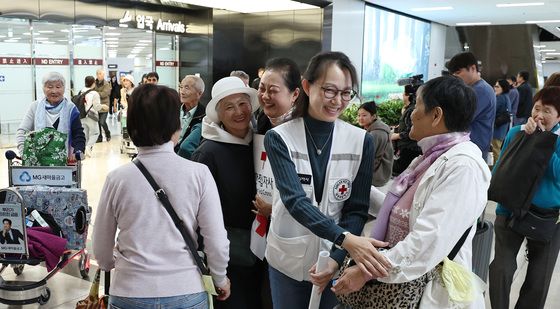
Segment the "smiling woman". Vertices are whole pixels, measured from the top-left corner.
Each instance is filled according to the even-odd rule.
[[[69,157],[73,157],[74,152],[78,151],[85,152],[85,137],[82,125],[80,121],[80,113],[74,104],[64,97],[65,79],[62,74],[55,72],[49,72],[43,76],[42,80],[44,97],[30,105],[26,115],[19,127],[16,134],[17,147],[20,154],[23,153],[24,143],[27,133],[50,127],[68,135],[67,142],[67,149]]]
[[[252,201],[256,193],[256,189],[252,146],[253,132],[250,125],[252,113],[258,106],[257,93],[255,89],[246,87],[241,79],[237,77],[225,77],[216,82],[212,89],[212,98],[206,108],[206,114],[202,122],[202,135],[204,139],[191,156],[191,160],[205,164],[209,169],[213,176],[218,188],[224,221],[230,243],[230,258],[227,270],[228,275],[232,283],[232,295],[226,301],[216,303],[214,308],[263,308],[260,299],[261,284],[265,269],[263,262],[256,258],[250,250],[250,231],[254,217],[252,211]]]

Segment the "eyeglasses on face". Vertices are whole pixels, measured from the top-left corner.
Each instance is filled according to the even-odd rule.
[[[341,99],[344,101],[349,101],[353,99],[356,95],[356,93],[353,89],[349,90],[339,90],[335,88],[329,87],[321,87],[324,93],[325,98],[329,99],[333,99],[334,98],[340,93],[341,95]]]

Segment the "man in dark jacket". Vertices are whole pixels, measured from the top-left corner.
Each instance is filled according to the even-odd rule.
[[[528,82],[529,76],[529,72],[525,71],[520,71],[517,75],[517,90],[519,93],[519,102],[517,111],[516,116],[514,120],[514,125],[525,124],[531,115],[533,105],[532,100],[532,90],[530,85]]]
[[[99,94],[100,98],[100,102],[102,106],[101,110],[99,112],[99,134],[97,142],[102,142],[102,127],[104,131],[107,141],[110,141],[111,135],[106,120],[108,115],[110,103],[109,102],[111,90],[111,84],[105,80],[105,71],[102,69],[98,69],[96,72],[96,77],[97,77],[94,90]]]
[[[198,130],[202,121],[202,119],[205,115],[205,107],[199,101],[203,94],[205,89],[204,81],[199,76],[193,75],[187,75],[181,82],[179,88],[179,92],[181,103],[181,132],[178,143],[175,147],[175,152],[178,152],[183,142],[191,135],[193,128],[197,127],[196,134],[198,134],[198,138],[194,143],[192,151],[194,151],[200,142],[200,130]]]
[[[0,243],[3,244],[20,244],[20,238],[23,242],[24,241],[24,237],[21,231],[12,228],[12,221],[9,219],[5,218],[4,220],[3,218],[3,229],[1,233],[0,234]]]

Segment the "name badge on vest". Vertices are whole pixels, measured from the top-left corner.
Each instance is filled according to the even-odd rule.
[[[346,200],[350,194],[351,190],[351,181],[348,179],[341,179],[337,181],[336,181],[333,187],[333,194],[335,199],[339,201]]]
[[[310,185],[311,185],[311,183],[312,175],[304,174],[298,174],[299,179],[301,184]]]

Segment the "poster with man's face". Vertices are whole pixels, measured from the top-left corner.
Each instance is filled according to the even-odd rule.
[[[24,223],[24,217],[22,211],[21,205],[17,204],[0,204],[0,218],[2,226],[0,232],[0,253],[12,253],[27,254],[26,233]]]

